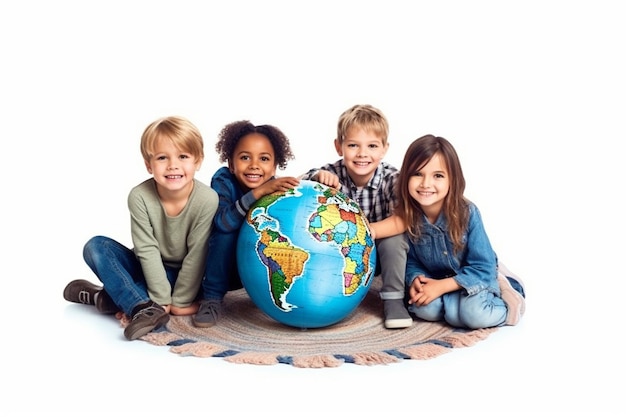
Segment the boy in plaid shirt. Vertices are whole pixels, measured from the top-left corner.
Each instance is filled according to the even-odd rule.
[[[335,162],[309,171],[300,178],[304,180],[313,180],[337,189],[358,203],[370,223],[378,222],[390,216],[396,204],[395,187],[399,169],[382,160],[388,149],[388,121],[380,110],[370,105],[355,105],[343,112],[338,121],[337,136],[334,141],[335,149],[341,158]],[[405,235],[400,234],[376,240],[377,258],[376,272],[382,276],[382,285],[380,296],[384,303],[384,324],[387,329],[411,327],[413,321],[405,305],[405,287],[404,280],[408,246]]]

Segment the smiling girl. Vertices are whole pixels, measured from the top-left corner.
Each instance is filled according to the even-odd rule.
[[[212,231],[210,235],[205,277],[202,284],[202,301],[198,311],[193,318],[193,324],[197,327],[205,328],[215,325],[222,315],[222,302],[226,292],[242,287],[237,267],[236,252],[238,233],[249,208],[260,198],[277,191],[286,191],[296,187],[300,182],[294,177],[275,177],[277,168],[286,169],[287,161],[293,158],[288,139],[281,130],[271,125],[261,125],[257,126],[246,120],[231,123],[225,126],[220,133],[216,146],[220,161],[227,164],[216,171],[211,182],[211,187],[216,190],[219,196],[219,207],[214,219]]]
[[[397,189],[399,203],[390,222],[395,221],[396,225],[405,225],[398,230],[406,230],[409,242],[406,270],[406,283],[408,290],[409,311],[422,320],[431,321],[444,321],[455,327],[474,329],[517,324],[525,309],[524,288],[522,282],[502,265],[498,266],[498,260],[487,236],[478,207],[464,196],[465,180],[458,156],[450,142],[441,137],[426,135],[416,140],[408,147],[399,175]]]

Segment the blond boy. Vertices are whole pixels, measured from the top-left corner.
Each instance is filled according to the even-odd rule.
[[[359,204],[370,223],[379,222],[390,216],[396,204],[395,185],[399,170],[383,160],[389,146],[388,140],[389,126],[387,119],[379,109],[367,104],[359,104],[351,107],[342,113],[339,118],[334,146],[341,159],[317,169],[312,169],[300,178],[306,180],[313,180],[338,189]],[[412,326],[412,319],[405,305],[405,289],[404,278],[408,245],[403,234],[376,240],[377,257],[377,273],[381,272],[382,284],[380,296],[384,303],[384,324],[386,328],[404,328]]]

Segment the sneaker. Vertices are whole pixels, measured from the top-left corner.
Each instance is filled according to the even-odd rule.
[[[500,272],[508,278],[515,290],[517,290],[525,299],[525,287],[523,281],[515,274],[508,269],[503,263],[499,262],[498,265],[498,271]]]
[[[99,291],[94,294],[94,303],[98,311],[103,314],[114,314],[120,311],[119,307],[115,304],[107,292],[104,289]]]
[[[222,305],[221,301],[217,300],[203,300],[201,303],[197,312],[192,319],[194,326],[202,328],[207,328],[215,325],[220,318],[222,314]]]
[[[142,309],[133,316],[131,321],[124,330],[125,337],[129,340],[135,340],[147,334],[158,327],[166,324],[169,320],[169,314],[160,306],[154,303],[150,306]]]
[[[498,281],[501,292],[501,297],[504,301],[508,309],[505,325],[517,325],[525,311],[525,299],[524,295],[525,293],[523,283],[515,278],[506,276],[502,272],[498,272]]]
[[[403,299],[392,299],[390,300],[384,300],[384,313],[385,319],[384,324],[385,328],[392,329],[405,328],[409,327],[413,324],[413,320],[404,304]]]
[[[63,294],[65,300],[76,303],[80,303],[90,305],[95,305],[95,295],[104,288],[93,284],[86,280],[79,279],[70,282],[65,288]]]

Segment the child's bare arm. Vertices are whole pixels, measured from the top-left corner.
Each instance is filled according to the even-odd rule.
[[[369,224],[374,239],[380,239],[396,235],[405,232],[407,228],[402,219],[395,215],[393,215],[383,220],[377,222],[373,222]]]

